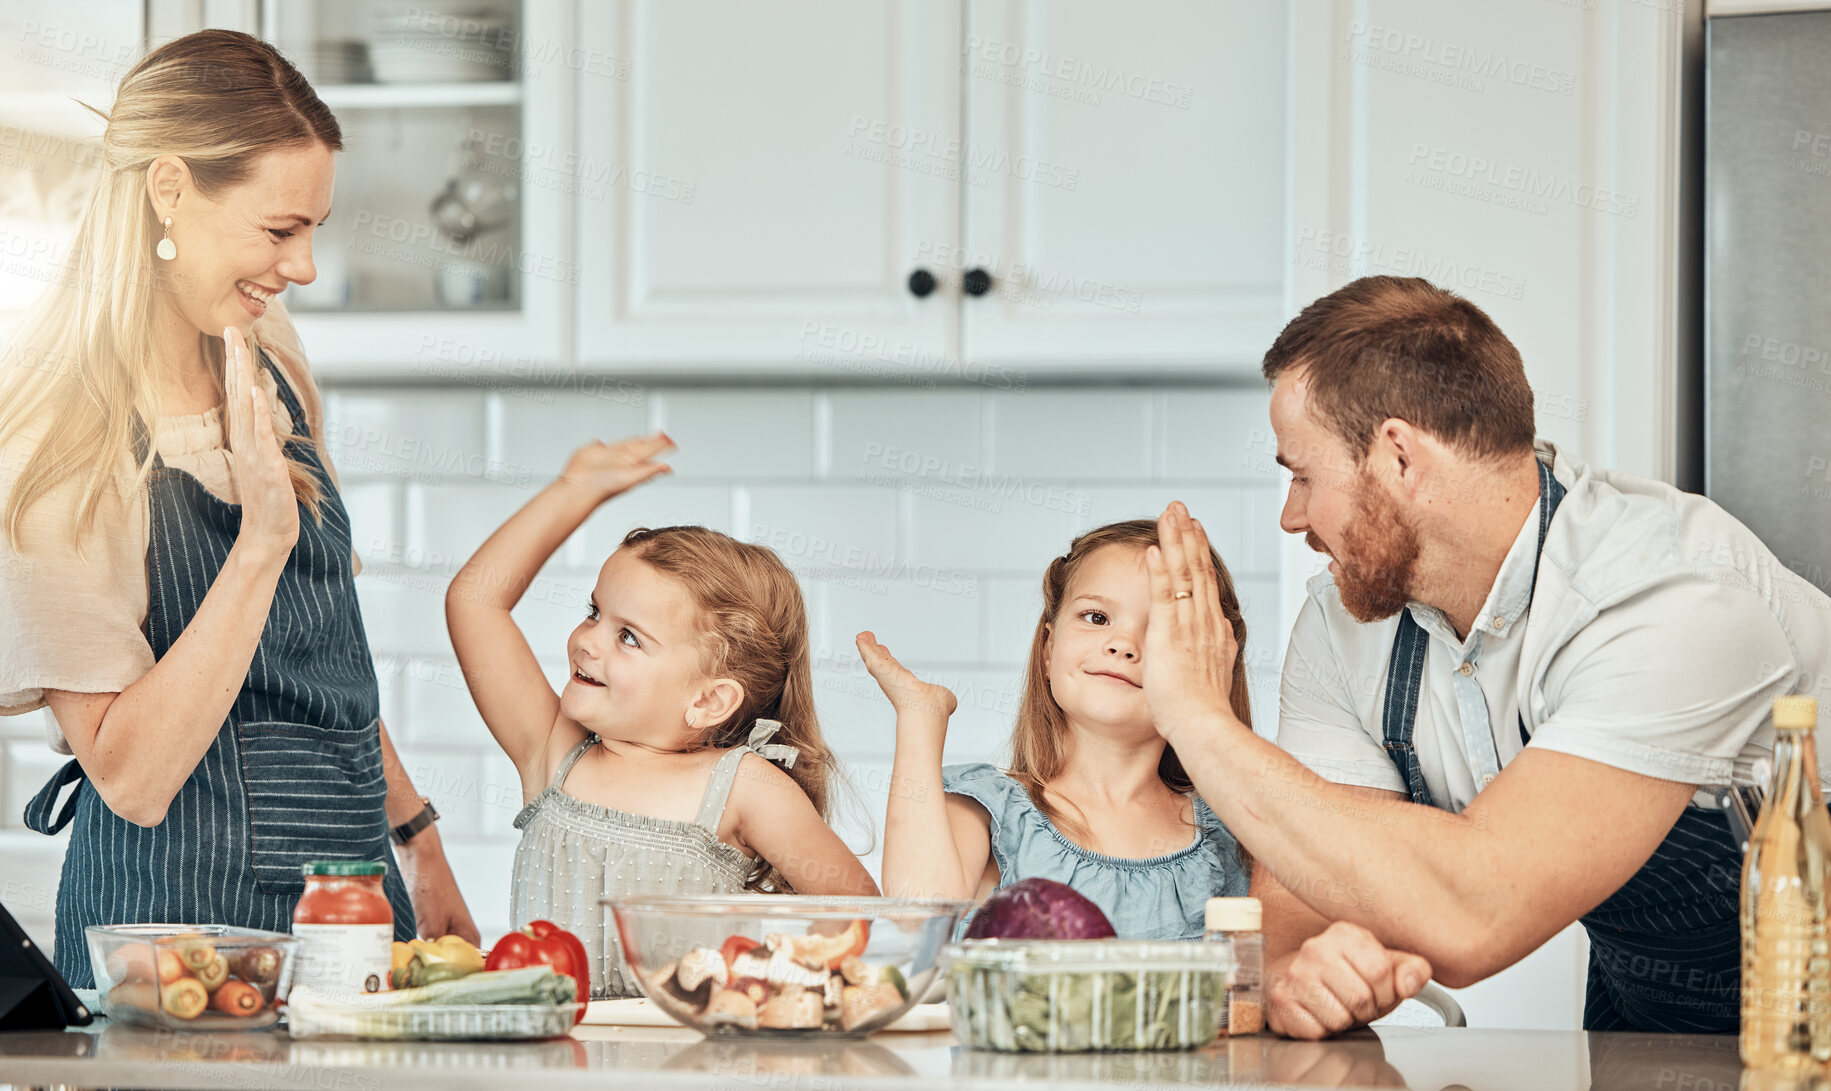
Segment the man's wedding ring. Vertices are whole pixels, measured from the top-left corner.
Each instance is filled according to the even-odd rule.
[[[1173,594],[1173,598],[1179,600],[1193,597],[1193,591],[1184,590],[1182,591],[1178,591]]]

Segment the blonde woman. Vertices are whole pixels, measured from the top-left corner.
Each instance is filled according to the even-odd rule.
[[[46,834],[71,829],[58,897],[55,964],[75,986],[92,984],[83,927],[100,923],[179,921],[288,929],[308,859],[386,860],[397,938],[452,932],[478,939],[439,842],[379,719],[377,685],[354,589],[349,522],[322,444],[319,395],[277,297],[289,285],[313,280],[312,234],[330,210],[339,125],[300,74],[271,47],[245,34],[205,30],[158,47],[123,78],[103,136],[102,170],[62,276],[0,354],[0,544],[0,714],[50,707],[55,745],[75,757],[27,806],[26,824]],[[408,890],[390,847],[390,829],[401,843]]]

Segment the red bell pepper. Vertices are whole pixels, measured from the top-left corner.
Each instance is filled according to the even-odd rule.
[[[721,948],[721,955],[727,966],[728,970],[732,969],[735,960],[739,955],[762,946],[759,942],[741,935],[732,935],[725,941]]]
[[[541,965],[551,966],[556,972],[572,977],[576,983],[579,1007],[575,1017],[575,1025],[582,1020],[590,995],[591,982],[589,974],[590,964],[584,945],[580,939],[549,921],[535,920],[517,932],[509,933],[493,946],[484,966],[485,971],[516,969]]]

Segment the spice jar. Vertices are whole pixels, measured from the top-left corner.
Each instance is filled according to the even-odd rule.
[[[391,965],[393,933],[393,910],[382,887],[387,865],[374,861],[312,861],[304,865],[305,889],[294,910],[293,935],[299,940],[293,984],[329,994],[374,993],[387,987]]]
[[[1205,906],[1205,941],[1227,943],[1232,951],[1236,967],[1229,977],[1225,1018],[1221,1030],[1222,1035],[1254,1035],[1263,1029],[1263,961],[1262,908],[1259,899],[1249,897],[1217,898],[1209,898]]]

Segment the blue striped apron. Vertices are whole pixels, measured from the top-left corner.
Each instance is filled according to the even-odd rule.
[[[303,883],[301,864],[314,859],[383,859],[390,867],[385,882],[399,940],[415,935],[413,910],[388,840],[377,684],[355,593],[349,517],[318,453],[299,403],[278,369],[262,354],[295,425],[287,453],[310,468],[324,492],[321,524],[301,505],[299,537],[274,592],[273,603],[246,679],[226,721],[156,827],[140,827],[112,813],[73,759],[27,804],[25,822],[46,835],[72,826],[56,904],[55,966],[74,987],[93,987],[84,929],[87,925],[150,922],[225,924],[288,932]],[[242,510],[215,497],[192,475],[166,467],[156,453],[148,484],[150,530],[146,634],[155,658],[163,658],[195,616],[237,538]],[[53,819],[59,793],[72,782],[77,786]],[[143,429],[135,442],[143,458],[147,443]]]
[[[1687,1033],[1735,1033],[1739,1028],[1741,955],[1738,906],[1742,853],[1723,812],[1687,807],[1645,865],[1609,898],[1580,919],[1591,939],[1583,1029]],[[1407,784],[1412,802],[1434,807],[1412,741],[1429,637],[1407,610],[1402,611],[1390,659],[1383,716],[1383,746]],[[1552,517],[1566,492],[1542,461],[1539,465],[1541,496],[1538,547],[1541,554]],[[1519,724],[1522,745],[1530,741],[1522,717]]]

